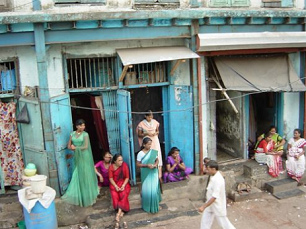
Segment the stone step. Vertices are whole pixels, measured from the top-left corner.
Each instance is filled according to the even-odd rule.
[[[262,165],[258,164],[255,160],[251,160],[247,162],[243,165],[244,176],[245,175],[247,177],[252,177],[257,176],[264,175],[268,174],[268,169],[267,165]]]
[[[251,199],[258,199],[262,197],[263,193],[261,190],[255,187],[252,187],[250,192],[242,191],[244,192],[239,193],[236,191],[237,192],[232,192],[229,196],[229,198],[233,200],[235,202],[243,201]]]
[[[273,194],[286,191],[287,191],[298,188],[297,187],[297,182],[292,180],[293,179],[287,178],[286,179],[282,179],[269,182],[266,183],[265,186],[267,190],[268,191]]]
[[[286,191],[275,193],[272,195],[279,199],[284,199],[297,196],[304,195],[305,193],[305,192],[297,188],[295,189],[294,189]]]
[[[122,221],[126,221],[129,225],[129,228],[134,228],[138,226],[136,225],[142,226],[155,220],[164,220],[172,218],[177,217],[183,213],[181,212],[195,211],[196,208],[189,199],[177,199],[172,201],[163,202],[162,201],[160,205],[162,208],[158,213],[152,214],[143,211],[140,204],[137,206],[131,207],[131,209],[128,213],[124,215]],[[114,222],[115,216],[115,211],[111,210],[101,214],[98,213],[89,215],[86,220],[86,224],[91,228],[95,228],[99,229],[104,228],[113,228],[115,221]]]

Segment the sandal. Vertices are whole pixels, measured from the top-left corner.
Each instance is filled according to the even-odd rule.
[[[115,225],[114,229],[119,229],[120,227],[119,222],[116,222]]]
[[[128,227],[127,222],[123,222],[123,227],[124,229],[128,229]]]

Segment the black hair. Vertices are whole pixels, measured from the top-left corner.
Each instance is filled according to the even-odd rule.
[[[114,164],[120,156],[121,157],[123,156],[119,153],[118,153],[114,155],[112,159],[112,164]],[[122,166],[121,166],[117,169],[121,169],[119,171],[119,179],[123,179],[124,176]]]
[[[79,126],[80,125],[85,124],[85,121],[82,119],[78,119],[77,121],[76,119],[75,126]]]
[[[119,153],[118,153],[114,155],[112,159],[112,163],[114,164],[120,156],[121,157],[123,156]]]
[[[301,135],[303,134],[301,129],[297,129],[299,128],[293,130],[295,131],[293,132],[297,131],[300,135],[300,137],[304,137]]]
[[[152,112],[151,110],[147,110],[145,114],[143,115],[146,117],[154,114]]]
[[[171,156],[174,152],[179,151],[181,150],[176,147],[172,147],[169,152],[168,155],[169,156]]]
[[[269,128],[269,131],[271,131],[271,129],[275,129],[277,133],[277,129],[275,125],[271,125]]]
[[[143,145],[145,145],[149,142],[151,141],[152,143],[152,139],[148,137],[144,137],[142,141],[142,145],[140,151],[141,150],[145,148],[144,147]]]
[[[215,168],[216,170],[220,169],[217,167],[219,167],[217,161],[213,160],[211,160],[207,163],[207,167],[211,168]]]
[[[264,134],[264,138],[271,136],[272,136],[272,133],[269,131]]]
[[[207,163],[211,160],[209,157],[206,157],[203,159],[203,163],[205,163],[205,161],[209,161]]]
[[[104,152],[102,157],[104,158],[106,155],[107,154],[113,155],[108,151],[107,151],[105,152]]]

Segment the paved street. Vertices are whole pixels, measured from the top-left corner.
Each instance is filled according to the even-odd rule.
[[[228,215],[230,220],[237,229],[288,229],[304,229],[306,224],[306,195],[282,200],[277,199],[268,193],[265,192],[262,199],[248,200],[243,202],[229,203],[228,206]],[[152,223],[151,225],[143,227],[138,227],[139,229],[148,228],[171,229],[189,229],[200,228],[201,215],[191,216],[193,217],[185,216],[155,223]],[[215,222],[212,229],[218,229],[219,227]],[[306,192],[306,187],[301,187],[302,190]],[[200,205],[200,202],[193,204]]]

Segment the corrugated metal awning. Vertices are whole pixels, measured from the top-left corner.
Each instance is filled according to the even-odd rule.
[[[118,55],[119,55],[124,66],[136,64],[138,64],[156,62],[175,60],[184,59],[199,58],[199,56],[188,48],[179,46],[179,47],[175,46],[177,47],[157,47],[141,48],[121,49],[117,50]]]
[[[199,46],[197,51],[200,52],[216,51],[231,50],[256,49],[261,49],[284,48],[297,48],[306,47],[306,32],[256,32],[252,33],[214,33],[200,34],[198,35],[199,41]]]
[[[251,56],[247,57],[215,57],[214,60],[223,82],[227,90],[248,91],[260,91],[271,92],[284,91],[293,92],[306,91],[306,87],[305,86],[295,71],[287,55],[282,55],[278,56],[258,57]]]

